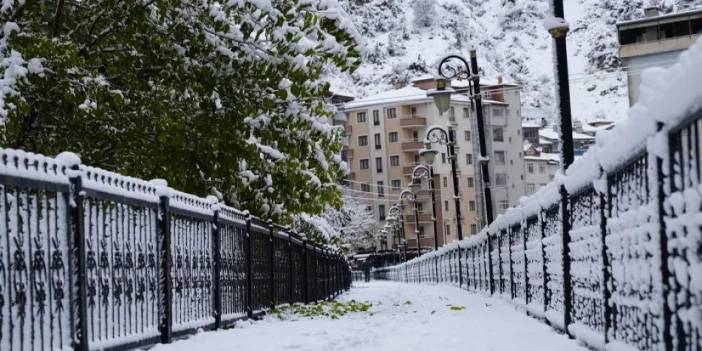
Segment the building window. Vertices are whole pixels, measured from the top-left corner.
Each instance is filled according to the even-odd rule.
[[[394,108],[389,108],[386,110],[387,118],[389,119],[393,119],[397,117],[396,113],[396,109]]]
[[[384,197],[384,184],[382,181],[378,181],[377,184],[377,192],[379,197]]]
[[[400,162],[399,156],[395,155],[391,156],[390,155],[390,160],[391,166],[395,167],[399,166]]]
[[[442,153],[441,156],[442,154],[442,163],[445,164],[446,162],[446,153]]]
[[[360,162],[360,169],[364,170],[369,169],[369,160],[367,159],[361,159]]]
[[[364,112],[358,112],[357,115],[357,123],[366,123],[367,121],[366,117],[366,113]]]
[[[365,183],[362,183],[361,186],[361,191],[366,192],[370,192],[370,185]]]
[[[413,107],[410,108],[411,115],[413,116],[417,115],[417,108],[413,106]]]
[[[492,112],[492,116],[495,117],[504,117],[505,115],[505,109],[501,107],[499,107],[493,106],[491,110]]]
[[[507,200],[500,200],[499,203],[499,207],[504,210],[509,208],[509,204],[508,204]]]
[[[472,165],[473,163],[473,155],[471,153],[467,153],[466,155],[465,153],[466,160],[466,164],[468,165]]]
[[[450,201],[446,200],[444,202],[444,211],[447,211],[448,213],[449,209],[449,202]]]
[[[420,214],[423,210],[423,205],[420,201],[418,204],[417,202],[417,210]]]
[[[539,173],[544,174],[546,172],[545,167],[546,166],[542,163],[540,163],[538,169],[539,167]]]
[[[472,177],[468,177],[467,180],[467,185],[469,188],[473,188],[474,186],[474,178]]]
[[[380,125],[379,112],[378,110],[373,110],[372,114],[373,116],[373,125],[376,126]]]
[[[446,235],[448,238],[451,234],[449,233],[451,233],[451,229],[449,228],[451,228],[450,224],[446,224],[445,228],[446,230]]]
[[[379,216],[379,220],[385,220],[386,217],[385,212],[385,205],[379,205],[378,208]]]
[[[464,140],[467,141],[471,141],[471,132],[469,130],[465,130],[467,131],[464,131]]]
[[[473,211],[474,213],[475,209],[475,201],[471,200],[469,202],[469,211]]]
[[[443,177],[442,179],[442,183],[444,188],[448,187],[447,181],[447,177]]]
[[[499,127],[495,127],[494,129],[493,127],[493,141],[496,142],[502,142],[504,141],[503,128]]]
[[[531,162],[527,162],[527,171],[529,174],[533,174],[534,172],[534,164]]]
[[[375,149],[378,150],[382,148],[381,139],[381,134],[379,133],[378,133],[374,134]]]
[[[389,140],[391,143],[398,142],[399,139],[398,132],[390,132],[389,135]]]
[[[535,191],[535,184],[528,183],[527,185],[526,183],[526,190],[527,194],[533,194]]]
[[[495,185],[498,186],[505,186],[506,184],[506,180],[507,178],[505,173],[496,173],[495,176]]]
[[[375,162],[376,160],[376,167],[377,173],[382,173],[383,171],[383,161],[382,157],[376,157]]]
[[[477,233],[477,224],[473,223],[470,227],[471,233],[473,235]]]
[[[496,151],[494,152],[495,160],[495,164],[498,165],[505,165],[505,152],[503,151]]]
[[[469,118],[469,108],[465,107],[463,109],[463,118]]]
[[[401,180],[399,179],[394,179],[396,180],[392,180],[391,182],[393,190],[400,190],[402,185],[401,184]]]
[[[358,137],[358,145],[361,146],[367,146],[368,144],[368,136],[364,135]]]
[[[422,238],[426,237],[425,236],[424,226],[420,226],[418,229],[419,233],[419,237]]]
[[[449,110],[449,119],[452,121],[456,120],[455,119],[455,109],[452,105]]]

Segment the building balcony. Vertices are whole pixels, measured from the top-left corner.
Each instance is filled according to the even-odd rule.
[[[424,147],[423,142],[419,141],[412,141],[408,142],[402,142],[401,147],[402,151],[407,152],[415,152],[423,148]]]
[[[427,124],[426,119],[425,117],[413,116],[405,116],[400,119],[400,126],[403,128],[408,128],[425,127]]]
[[[419,223],[430,223],[432,222],[430,213],[420,213],[419,216]],[[415,218],[414,214],[410,214],[412,215],[405,215],[405,219],[404,217],[405,223],[415,224]]]

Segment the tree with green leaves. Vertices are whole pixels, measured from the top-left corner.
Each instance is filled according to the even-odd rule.
[[[327,206],[340,207],[342,196],[336,182],[346,171],[339,154],[341,131],[331,125],[332,108],[324,101],[330,90],[321,77],[330,64],[342,71],[353,71],[360,58],[356,47],[359,37],[343,10],[332,0],[240,0],[236,1],[192,0],[65,0],[43,1],[3,0],[0,11],[4,25],[0,40],[0,70],[4,71],[0,86],[0,144],[4,146],[52,155],[67,150],[79,153],[84,163],[144,179],[165,178],[173,188],[201,195],[214,194],[230,204],[266,218],[289,222],[293,213],[322,213]]]

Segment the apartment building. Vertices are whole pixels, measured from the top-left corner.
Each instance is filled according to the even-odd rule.
[[[520,86],[503,83],[500,77],[496,84],[486,84],[480,88],[486,95],[483,101],[483,106],[486,129],[487,154],[490,159],[490,176],[492,188],[493,209],[496,215],[504,213],[507,209],[518,205],[520,197],[524,195],[525,191],[524,165],[521,104]],[[483,200],[482,191],[478,196]],[[482,189],[481,185],[478,189]]]
[[[475,132],[475,109],[466,95],[456,95],[452,97],[450,110],[444,115],[440,115],[432,99],[425,94],[436,85],[433,79],[421,79],[413,82],[412,86],[396,89],[346,103],[343,108],[346,115],[346,138],[348,145],[345,154],[351,170],[348,183],[356,197],[366,199],[377,221],[383,225],[390,206],[398,202],[400,192],[405,189],[411,180],[411,172],[420,161],[418,151],[424,147],[423,142],[427,128],[433,125],[451,126],[455,132],[457,160],[463,233],[467,236],[479,232],[481,223],[479,187],[477,145],[477,136]],[[495,183],[495,207],[502,211],[510,205],[515,205],[524,191],[521,128],[518,120],[519,110],[518,89],[511,93],[492,97],[484,102],[485,117],[488,122],[488,154],[499,160],[492,176],[499,178],[500,183]],[[456,214],[450,163],[445,145],[433,145],[439,152],[434,163],[434,173],[437,231],[438,246],[457,240]],[[419,194],[419,242],[424,252],[434,246],[431,194],[428,190],[427,182],[423,181],[422,190]],[[413,250],[417,246],[413,205],[405,208],[405,231],[408,247]],[[397,244],[389,235],[378,247],[391,248]],[[517,123],[515,128],[509,123]],[[494,88],[496,93],[502,89]]]
[[[560,167],[560,158],[559,154],[549,153],[542,152],[541,148],[531,143],[526,143],[524,153],[525,173],[524,171],[525,181],[525,195],[530,195],[536,192],[539,188],[544,186],[553,180]]]
[[[654,67],[667,67],[677,61],[678,56],[699,38],[702,34],[702,9],[662,15],[657,7],[648,7],[644,11],[645,18],[617,23],[618,35],[620,47],[619,54],[627,70],[629,98],[630,105],[634,105],[639,97],[639,86],[641,82],[641,73],[645,68]]]

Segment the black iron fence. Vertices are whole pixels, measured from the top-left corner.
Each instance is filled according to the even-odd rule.
[[[523,307],[526,311],[594,348],[603,350],[607,344],[642,350],[702,350],[702,171],[701,167],[702,110],[670,127],[659,124],[658,131],[649,135],[639,143],[641,150],[623,162],[604,165],[595,159],[578,161],[562,181],[549,184],[534,196],[500,217],[476,236],[399,265],[374,271],[374,278],[419,283],[452,283],[469,290],[486,292],[503,298]],[[595,158],[594,151],[583,157]]]
[[[351,273],[345,259],[339,253],[309,242],[296,233],[218,203],[214,198],[202,198],[169,189],[163,181],[148,182],[81,165],[78,158],[67,153],[54,158],[13,150],[0,149],[0,350],[127,349],[159,342],[170,342],[173,338],[202,329],[215,329],[230,326],[237,320],[260,315],[266,309],[282,303],[307,303],[331,298],[351,285]]]

